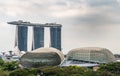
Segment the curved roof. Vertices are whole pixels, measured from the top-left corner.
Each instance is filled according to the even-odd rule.
[[[81,47],[83,48],[78,48],[70,50],[70,52],[75,51],[101,51],[105,50],[110,51],[108,49],[99,47]]]
[[[36,67],[51,66],[55,66],[60,64],[61,62],[62,60],[63,62],[64,56],[61,51],[58,50],[53,48],[38,48],[38,49],[28,52],[21,57],[20,64],[23,65],[23,66],[28,68],[32,67]]]
[[[95,47],[85,47],[81,48],[78,48],[70,50],[68,54],[67,55],[68,60],[70,58],[79,60],[88,61],[101,63],[112,62],[116,61],[115,57],[114,56],[109,50],[105,48]]]
[[[64,60],[64,56],[62,52],[54,48],[40,48],[36,49],[32,51],[28,52],[29,53],[43,53],[54,52],[58,54],[60,56],[61,60]]]

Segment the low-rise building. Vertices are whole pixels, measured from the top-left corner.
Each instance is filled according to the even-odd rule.
[[[70,50],[67,55],[65,60],[61,63],[61,66],[74,66],[89,67],[98,66],[99,64],[104,63],[115,62],[116,60],[114,56],[109,50],[105,48],[93,47],[86,47],[82,48],[79,48]]]
[[[20,61],[21,65],[28,68],[35,67],[36,68],[46,66],[56,66],[60,64],[61,62],[62,60],[63,62],[64,56],[61,51],[58,50],[54,48],[39,48],[30,52],[28,52],[22,56]]]

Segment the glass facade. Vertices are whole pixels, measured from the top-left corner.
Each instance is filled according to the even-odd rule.
[[[61,61],[60,57],[58,57],[60,56],[55,53],[51,52],[52,53],[28,53],[23,56],[21,60],[23,66],[25,66],[29,68],[30,67],[35,67],[46,66],[50,66],[59,65]]]
[[[114,62],[115,61],[115,57],[114,56],[108,49],[102,48],[94,48],[90,47],[92,48],[81,48],[72,50],[68,53],[67,58],[69,60],[78,60],[92,62],[99,63],[103,63]]]
[[[60,64],[64,57],[64,55],[58,50],[49,48],[45,49],[47,48],[40,48],[33,51],[29,52],[28,52],[22,56],[20,62],[23,66],[28,68],[35,67],[36,68],[46,66],[56,66]]]
[[[28,31],[28,27],[26,26],[18,26],[18,38],[17,36],[18,40],[18,47],[20,51],[27,51],[27,39]]]
[[[17,25],[16,33],[15,42],[15,48],[17,45],[21,52],[22,51],[27,51],[27,39],[28,31],[28,27],[31,26],[33,27],[33,36],[32,45],[31,49],[33,50],[41,47],[44,47],[44,29],[45,27],[49,27],[50,29],[50,46],[57,49],[61,51],[61,29],[62,25],[60,24],[53,23],[39,24],[38,23],[36,24],[37,23],[24,22],[21,20],[17,21],[8,22],[8,24]]]
[[[61,27],[50,27],[50,35],[51,43],[51,47],[55,48],[59,50],[61,50]]]
[[[92,67],[97,66],[102,63],[116,62],[116,60],[114,56],[108,49],[96,47],[83,47],[85,48],[80,48],[74,49],[69,51],[67,55],[65,60],[59,65],[62,66],[73,66],[88,67]]]
[[[33,41],[32,50],[42,47],[44,47],[44,27],[33,27]]]

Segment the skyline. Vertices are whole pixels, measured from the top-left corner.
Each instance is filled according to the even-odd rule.
[[[84,47],[103,47],[109,49],[111,52],[116,53],[120,53],[120,28],[120,9],[119,11],[120,5],[120,0],[74,0],[75,1],[67,0],[25,0],[27,1],[21,0],[0,0],[0,18],[1,16],[0,23],[0,37],[1,35],[0,42],[0,51],[6,51],[13,50],[14,46],[15,34],[15,26],[8,25],[7,22],[12,21],[20,20],[33,22],[38,23],[55,23],[62,24],[62,43],[63,53],[67,53],[70,50],[75,48]]]
[[[44,38],[44,32],[47,32],[43,30],[47,27],[49,27],[50,30],[48,34],[46,35],[50,34],[49,37],[50,35],[49,47],[53,47],[61,51],[61,29],[62,25],[61,24],[51,23],[42,24],[36,23],[24,22],[20,20],[18,21],[7,22],[9,23],[7,24],[16,25],[16,29],[15,34],[16,32],[15,37],[15,46],[13,47],[18,47],[20,51],[28,51],[27,48],[28,45],[31,45],[27,43],[29,43],[28,37],[29,38],[31,37],[27,34],[29,33],[28,30],[29,30],[28,27],[33,26],[31,27],[32,29],[32,40],[29,41],[32,41],[31,47],[29,48],[33,48],[31,50],[37,49],[41,47],[44,47],[44,41],[46,41]]]

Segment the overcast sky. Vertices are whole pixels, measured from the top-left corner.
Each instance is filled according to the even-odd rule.
[[[58,23],[63,25],[62,28],[62,44],[63,52],[66,53],[70,50],[75,48],[84,47],[103,47],[108,49],[112,51],[110,52],[116,53],[120,53],[120,0],[0,0],[0,51],[5,51],[12,50],[14,47],[15,30],[15,26],[9,25],[5,22],[20,20],[21,20],[39,23]]]

